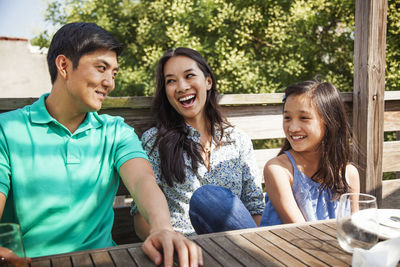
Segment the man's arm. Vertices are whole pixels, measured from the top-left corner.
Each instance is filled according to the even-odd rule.
[[[0,218],[1,220],[4,209],[6,201],[6,196],[4,194],[0,192]]]
[[[175,249],[178,254],[180,266],[189,266],[197,266],[203,264],[201,249],[193,242],[187,239],[182,235],[173,230],[170,221],[170,216],[167,202],[164,195],[157,184],[151,166],[147,160],[139,158],[129,160],[122,165],[119,170],[120,175],[126,187],[132,196],[141,214],[150,227],[150,234],[145,241],[142,247],[143,251],[152,259],[155,264],[159,265],[162,261],[162,256],[160,252],[162,249],[164,256],[164,266],[172,266],[173,262],[173,254]]]
[[[4,258],[5,261],[17,266],[21,265],[22,266],[27,264],[25,263],[31,263],[31,259],[29,258],[21,258],[9,249],[5,247],[0,247],[0,258]],[[6,201],[6,196],[2,193],[0,191],[0,218],[1,220],[4,209]]]
[[[138,236],[141,240],[144,240],[149,236],[150,232],[150,228],[148,224],[144,219],[142,215],[139,212],[134,215],[134,225],[135,231]]]

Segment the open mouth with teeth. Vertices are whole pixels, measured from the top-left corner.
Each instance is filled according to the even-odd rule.
[[[290,137],[294,140],[301,140],[307,137],[305,136],[292,136]]]
[[[178,100],[183,106],[184,107],[188,107],[192,106],[196,98],[196,95],[194,94],[190,95],[189,95],[179,98]]]

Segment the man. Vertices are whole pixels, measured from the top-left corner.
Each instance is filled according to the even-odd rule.
[[[112,203],[116,193],[120,176],[139,208],[140,212],[150,225],[151,229],[150,236],[145,240],[142,250],[157,264],[161,264],[162,258],[160,251],[164,250],[164,266],[172,266],[173,252],[176,248],[181,266],[202,264],[201,250],[192,242],[172,230],[168,208],[165,198],[155,181],[152,169],[133,129],[124,123],[122,118],[96,114],[105,98],[114,88],[114,80],[118,70],[117,58],[122,50],[122,45],[113,38],[107,31],[92,23],[71,23],[64,26],[54,35],[48,51],[48,62],[51,79],[53,85],[50,94],[43,95],[36,103],[18,110],[0,114],[0,215],[2,222],[15,222],[20,224],[27,256],[31,257],[105,247],[115,245],[111,236],[113,217]]]

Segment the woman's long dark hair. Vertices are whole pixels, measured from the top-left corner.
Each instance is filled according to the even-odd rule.
[[[343,102],[337,89],[331,84],[327,82],[311,81],[306,81],[288,86],[285,90],[285,100],[291,95],[297,95],[306,94],[311,98],[323,120],[325,128],[325,133],[320,145],[322,154],[317,172],[310,179],[315,179],[322,180],[321,189],[330,189],[333,199],[337,199],[340,195],[349,191],[350,187],[346,180],[346,167],[349,161],[350,153],[350,146],[349,142],[350,136],[350,128],[347,119]],[[286,138],[279,155],[292,148],[289,142]]]
[[[201,146],[188,137],[190,131],[183,118],[171,105],[167,98],[165,85],[164,68],[165,64],[170,58],[178,56],[185,56],[195,61],[205,77],[211,77],[212,81],[212,85],[211,89],[207,91],[207,96],[204,110],[208,125],[210,134],[217,145],[221,144],[225,129],[230,126],[226,119],[222,114],[218,102],[218,93],[216,87],[216,80],[211,69],[201,54],[194,50],[188,48],[181,47],[174,49],[167,50],[157,64],[156,71],[156,90],[152,108],[155,116],[156,126],[158,130],[156,140],[153,149],[158,146],[161,164],[162,179],[164,179],[169,186],[173,186],[173,182],[184,183],[186,176],[185,171],[186,167],[183,155],[185,151],[191,161],[192,172],[196,172],[198,168],[198,162],[204,163],[203,159],[200,153]],[[216,134],[217,130],[221,133],[218,139]]]

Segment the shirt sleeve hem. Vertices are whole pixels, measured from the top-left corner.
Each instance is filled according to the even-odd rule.
[[[9,188],[5,185],[4,184],[0,184],[0,193],[3,193],[7,198],[8,196]]]
[[[127,161],[131,159],[138,158],[142,158],[148,160],[148,156],[143,152],[132,152],[134,153],[130,153],[122,157],[117,161],[116,168],[118,171],[119,172],[120,167]]]

